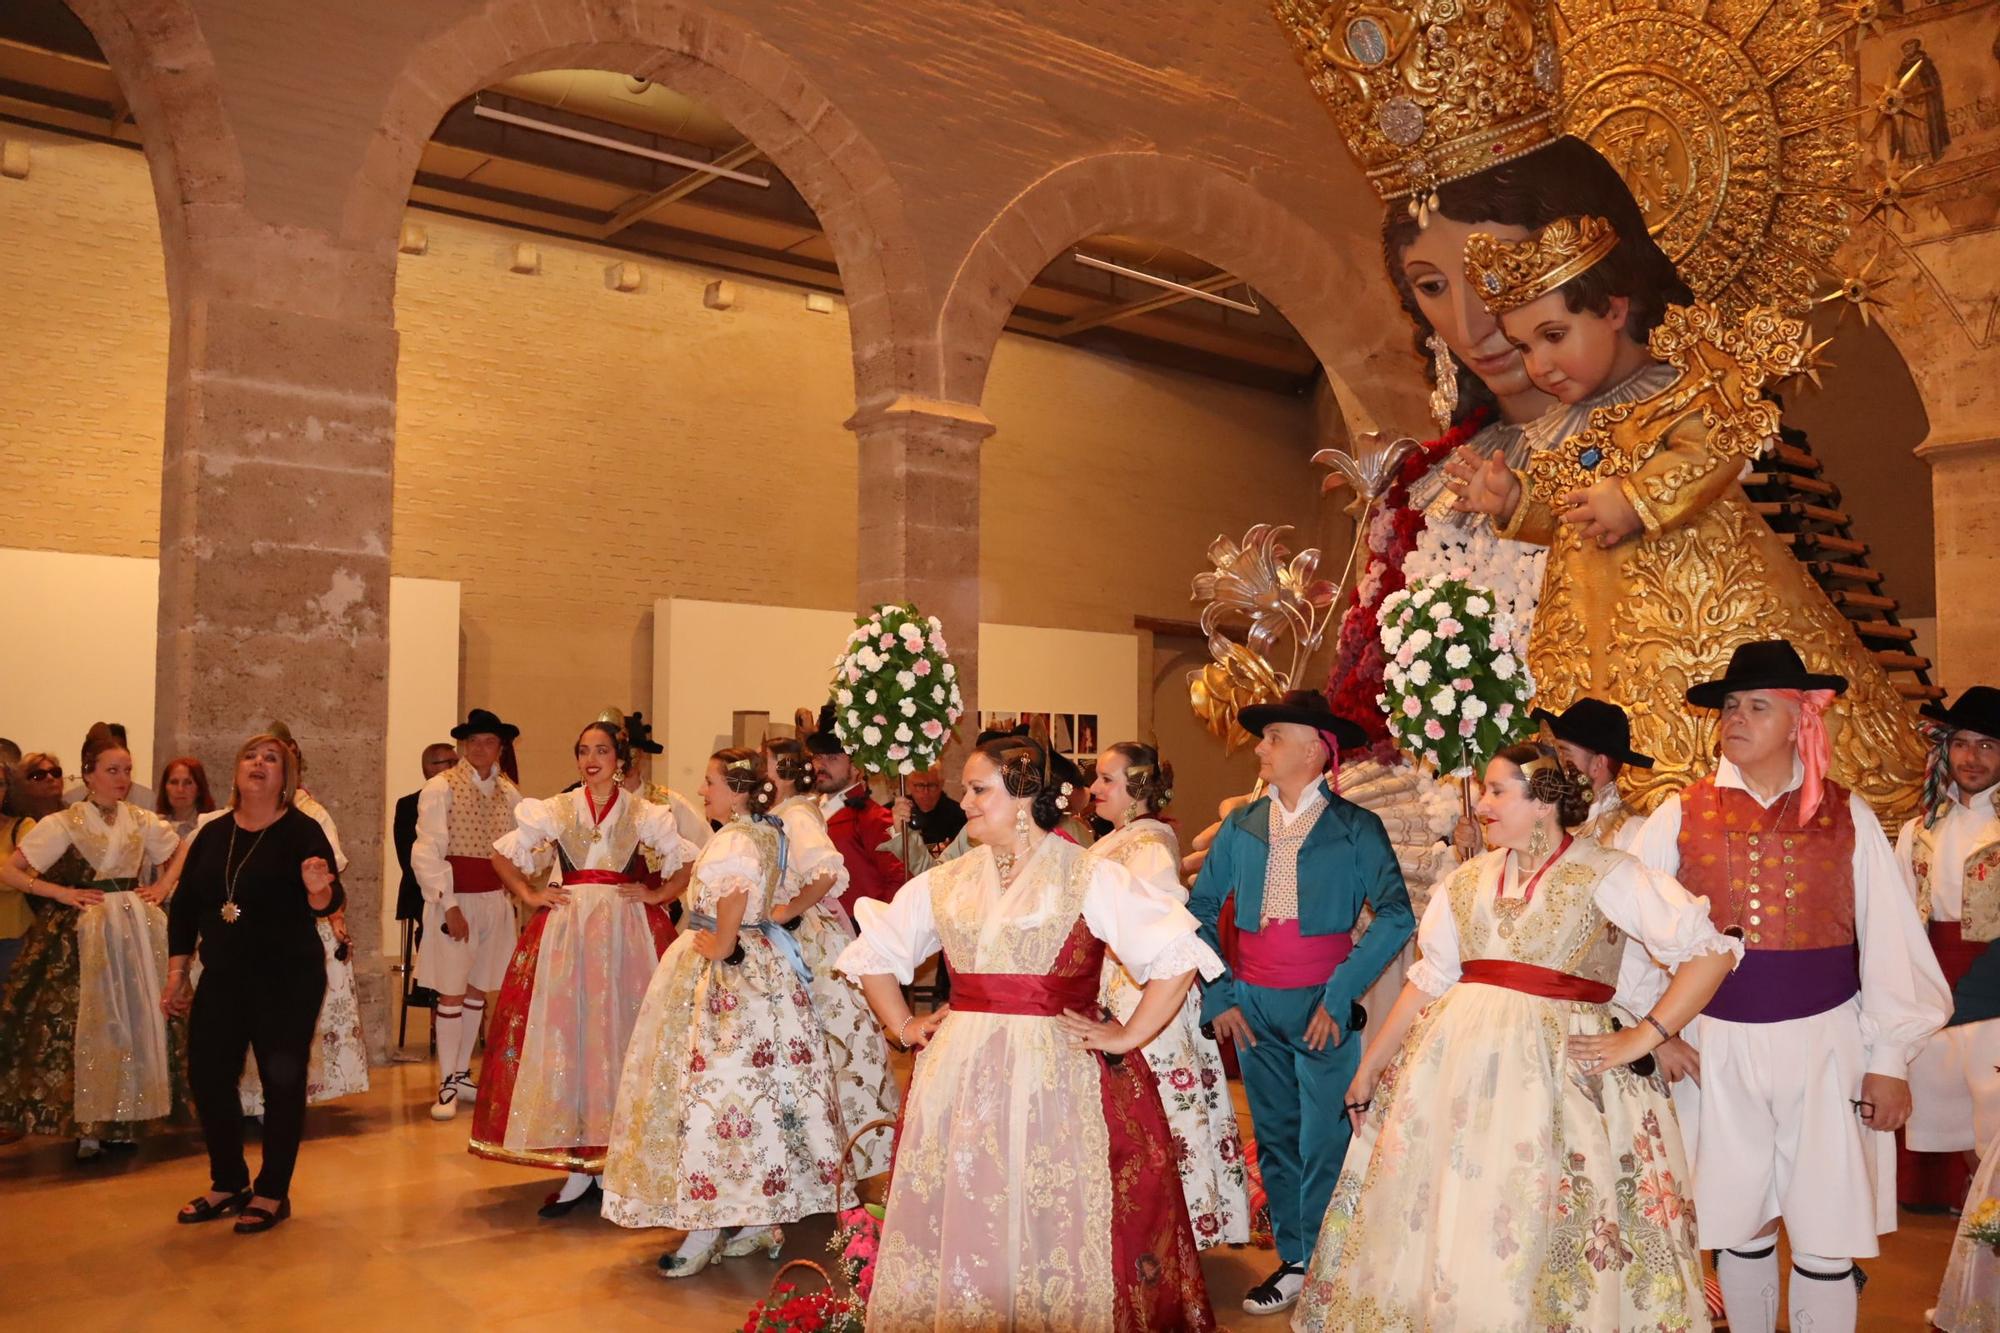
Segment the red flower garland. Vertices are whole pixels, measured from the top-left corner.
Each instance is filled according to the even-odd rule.
[[[1368,744],[1344,751],[1343,760],[1363,753],[1387,761],[1394,753],[1385,718],[1375,701],[1383,689],[1384,656],[1380,641],[1378,611],[1382,599],[1405,586],[1403,566],[1426,526],[1424,512],[1409,505],[1409,488],[1443,457],[1472,439],[1491,417],[1491,409],[1481,407],[1438,439],[1423,443],[1403,461],[1380,505],[1391,515],[1391,531],[1384,551],[1367,550],[1341,622],[1335,655],[1326,690],[1333,711],[1362,727]],[[1370,533],[1361,530],[1355,539],[1367,543]],[[1362,588],[1370,587],[1370,600],[1361,602]]]

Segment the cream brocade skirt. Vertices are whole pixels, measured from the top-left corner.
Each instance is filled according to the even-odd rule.
[[[1671,1102],[1661,1084],[1622,1067],[1596,1079],[1580,1075],[1564,1053],[1568,1034],[1609,1032],[1605,1006],[1545,999],[1490,985],[1460,983],[1421,1016],[1377,1087],[1372,1112],[1353,1141],[1316,1248],[1293,1325],[1296,1330],[1452,1329],[1457,1333],[1514,1333],[1525,1328],[1708,1330],[1689,1185],[1690,1176]]]
[[[167,921],[164,912],[132,892],[107,892],[99,905],[81,910],[76,924],[80,979],[75,1036],[75,1120],[81,1124],[146,1121],[166,1116],[172,1111],[166,1020],[160,1006],[167,960]]]
[[[895,1120],[901,1107],[901,1091],[889,1064],[889,1046],[882,1030],[856,984],[833,970],[834,961],[856,936],[839,903],[822,900],[805,913],[795,936],[814,979],[811,988],[814,1008],[825,1031],[830,1063],[844,1125],[850,1137],[875,1120]],[[894,1149],[894,1133],[879,1130],[863,1136],[855,1146],[849,1168],[853,1179],[866,1179],[889,1171]]]
[[[762,934],[746,927],[739,937],[745,955],[739,964],[715,962],[697,952],[692,935],[679,935],[659,961],[632,1032],[620,1080],[603,1175],[603,1214],[621,1226],[697,1229],[787,1222],[855,1204],[852,1183],[841,1183],[840,1157],[846,1141],[823,1031],[813,1009],[810,990]]]

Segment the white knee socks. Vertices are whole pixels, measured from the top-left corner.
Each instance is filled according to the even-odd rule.
[[[1779,1275],[1776,1256],[1776,1238],[1772,1237],[1749,1242],[1741,1248],[1718,1250],[1716,1256],[1717,1276],[1731,1333],[1775,1333]]]
[[[461,1007],[440,1001],[434,1012],[434,1033],[441,1084],[456,1073],[461,1030],[465,1027]]]
[[[1790,1327],[1794,1333],[1852,1333],[1857,1324],[1859,1287],[1856,1269],[1851,1260],[1794,1252],[1789,1297]]]
[[[463,1023],[459,1038],[456,1060],[451,1072],[469,1074],[472,1055],[479,1039],[480,1027],[486,1007],[485,996],[468,995],[463,1002]]]

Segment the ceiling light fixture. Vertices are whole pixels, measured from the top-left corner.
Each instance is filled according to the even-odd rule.
[[[1189,285],[1077,251],[1072,256],[1076,262],[1087,267],[1137,280],[1196,299],[1251,315],[1262,315],[1262,310],[1252,301],[1247,303],[1218,295]]]
[[[694,172],[727,179],[759,188],[770,188],[769,179],[724,167],[539,120],[475,103],[473,110],[475,116],[603,148],[674,165]]]

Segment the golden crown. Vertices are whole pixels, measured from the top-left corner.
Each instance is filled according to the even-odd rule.
[[[1561,86],[1558,50],[1545,0],[1274,0],[1272,10],[1294,46],[1312,85],[1378,193],[1385,201],[1413,195],[1413,203],[1426,201],[1436,186],[1522,156],[1559,135],[1556,112]]]
[[[1467,240],[1464,253],[1465,271],[1473,290],[1492,313],[1499,314],[1519,308],[1560,287],[1594,266],[1612,251],[1618,243],[1617,231],[1608,220],[1592,216],[1556,219],[1522,242],[1506,242],[1486,233],[1473,233]]]

